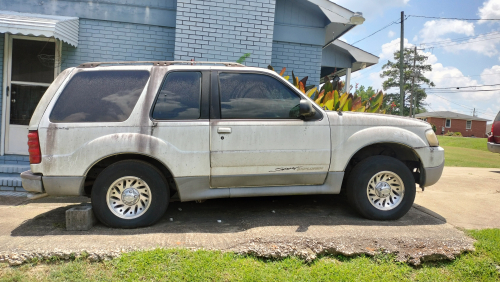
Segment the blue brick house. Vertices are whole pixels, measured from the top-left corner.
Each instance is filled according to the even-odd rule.
[[[334,73],[350,81],[350,73],[378,63],[377,57],[337,39],[365,20],[362,16],[327,0],[144,0],[140,1],[126,0],[0,0],[0,51],[4,52],[0,59],[0,69],[2,76],[0,83],[1,104],[0,141],[0,190],[22,190],[19,172],[29,169],[27,146],[27,127],[33,111],[48,85],[61,70],[91,61],[169,60],[234,61],[247,52],[251,54],[244,64],[261,67],[273,66],[278,70],[286,66],[288,75],[293,70],[298,77],[309,76],[309,84],[319,84],[320,77]]]

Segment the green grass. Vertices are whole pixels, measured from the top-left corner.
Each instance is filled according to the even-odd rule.
[[[128,253],[119,258],[108,262],[92,263],[82,260],[67,262],[35,263],[18,267],[0,266],[0,281],[374,281],[500,281],[500,272],[496,269],[500,263],[500,229],[487,229],[467,231],[469,235],[477,239],[475,252],[462,255],[454,261],[427,263],[419,267],[412,267],[406,264],[395,262],[393,257],[389,256],[347,258],[342,256],[324,256],[310,263],[306,263],[294,257],[278,260],[269,260],[215,251],[191,251],[183,249],[157,250]]]
[[[500,154],[490,152],[487,148],[487,138],[468,138],[460,137],[438,136],[438,139],[441,147],[445,148],[445,166],[468,167],[498,168],[500,168]]]
[[[454,147],[471,149],[489,152],[487,148],[487,138],[475,138],[459,137],[441,136],[437,136],[441,147]]]

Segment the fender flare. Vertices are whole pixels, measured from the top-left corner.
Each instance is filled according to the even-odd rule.
[[[354,133],[337,146],[332,147],[332,165],[336,162],[340,162],[339,166],[343,172],[344,171],[354,155],[363,149],[371,145],[385,143],[393,143],[402,145],[412,150],[419,159],[421,159],[420,155],[413,149],[428,146],[418,135],[406,129],[389,126],[379,126],[377,127],[371,127],[360,130]]]

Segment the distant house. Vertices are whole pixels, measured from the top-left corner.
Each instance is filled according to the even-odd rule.
[[[431,124],[436,126],[436,134],[442,135],[448,132],[459,132],[465,137],[485,137],[486,128],[488,120],[481,118],[477,117],[453,112],[449,111],[439,111],[435,112],[429,112],[417,114],[415,117],[422,120],[426,121]]]

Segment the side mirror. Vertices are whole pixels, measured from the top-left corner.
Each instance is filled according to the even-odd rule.
[[[299,115],[302,117],[306,118],[314,116],[316,113],[316,111],[311,102],[307,100],[303,99],[304,100],[300,100],[299,109]]]

